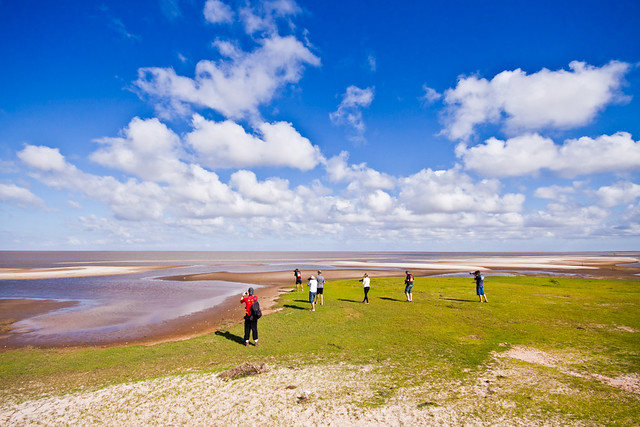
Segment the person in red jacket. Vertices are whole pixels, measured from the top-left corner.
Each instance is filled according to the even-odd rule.
[[[259,345],[258,338],[258,332],[257,325],[258,319],[254,319],[251,312],[251,308],[253,304],[258,298],[254,294],[254,290],[251,286],[247,292],[243,293],[240,303],[245,303],[246,312],[244,318],[244,334],[245,346],[249,345],[250,332],[252,332],[255,347]]]

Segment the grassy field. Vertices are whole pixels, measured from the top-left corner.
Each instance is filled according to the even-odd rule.
[[[261,347],[242,346],[242,324],[235,325],[212,334],[183,341],[147,346],[56,350],[24,349],[0,353],[0,398],[25,399],[101,388],[112,384],[198,372],[218,372],[247,362],[303,368],[312,365],[341,366],[346,370],[366,366],[371,373],[373,396],[362,404],[375,409],[412,390],[416,410],[433,407],[459,408],[479,420],[497,421],[513,419],[554,420],[569,424],[637,425],[640,414],[640,281],[613,281],[534,277],[489,277],[484,281],[489,303],[478,303],[472,278],[416,278],[413,303],[404,302],[402,278],[373,278],[369,305],[362,304],[361,282],[351,280],[328,283],[325,289],[325,305],[311,313],[305,293],[285,293],[277,306],[282,310],[262,318],[259,323]]]

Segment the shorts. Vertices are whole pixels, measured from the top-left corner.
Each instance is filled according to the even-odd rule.
[[[476,292],[478,296],[483,295],[484,295],[484,291],[483,286],[476,286]]]
[[[296,284],[302,284],[301,278],[297,278],[296,280]]]
[[[406,285],[405,289],[405,293],[410,293],[412,292],[413,284],[409,284],[407,285]]]
[[[317,294],[319,295],[323,295],[323,288],[321,287],[319,288],[317,288]]]
[[[309,302],[312,303],[315,301],[316,295],[318,293],[314,292],[309,292]]]

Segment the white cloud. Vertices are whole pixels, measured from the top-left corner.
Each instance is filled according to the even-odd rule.
[[[628,205],[636,202],[637,199],[640,198],[640,185],[630,182],[618,182],[612,185],[600,187],[596,192],[596,196],[599,198],[600,204],[606,207],[613,207],[623,205]]]
[[[183,175],[185,166],[179,159],[183,157],[180,138],[157,119],[151,119],[143,120],[137,117],[132,119],[127,128],[122,132],[124,136],[116,138],[103,138],[96,141],[104,146],[91,155],[92,160],[102,165],[118,169],[140,177],[145,180],[169,182],[175,180],[176,176]]]
[[[101,177],[84,173],[65,160],[58,150],[43,146],[37,146],[27,145],[17,156],[33,170],[32,175],[45,184],[53,188],[80,191],[87,196],[105,202],[119,218],[131,220],[151,219],[160,217],[162,210],[161,206],[166,202],[161,187],[156,184],[147,182],[140,183],[132,179],[122,183],[111,177]]]
[[[401,180],[399,200],[402,204],[415,213],[456,213],[460,212],[475,213],[509,213],[520,212],[525,199],[522,194],[506,194],[500,198],[500,182],[493,180],[483,180],[479,182],[475,182],[467,175],[456,169],[434,171],[428,168]]]
[[[441,99],[442,98],[442,94],[438,93],[436,90],[425,85],[423,85],[423,87],[424,95],[423,95],[419,98],[423,103],[427,104],[431,104]]]
[[[466,168],[486,176],[501,177],[533,174],[543,169],[548,169],[562,176],[571,177],[599,173],[617,173],[640,170],[640,142],[634,141],[629,133],[619,132],[613,135],[603,135],[595,139],[587,137],[565,141],[564,145],[556,146],[552,140],[536,134],[523,135],[504,141],[492,138],[477,146],[469,148],[463,144],[458,145],[456,152],[457,156],[463,159]]]
[[[550,168],[565,176],[575,176],[583,174],[591,174],[605,172],[610,172],[614,173],[640,170],[640,141],[634,141],[630,133],[619,132],[612,135],[603,135],[594,139],[587,137],[565,141],[564,145],[559,148],[558,159]]]
[[[460,78],[456,87],[445,92],[444,102],[449,106],[445,121],[446,126],[443,133],[452,139],[466,140],[473,135],[477,126],[486,123],[499,123],[503,120],[507,131],[538,130],[545,128],[573,128],[587,124],[602,110],[608,105],[625,99],[619,92],[624,77],[631,65],[613,60],[600,68],[588,65],[583,62],[574,61],[569,64],[570,71],[564,70],[552,71],[545,69],[530,75],[519,69],[512,71],[504,71],[494,77],[491,81],[474,76]]]
[[[228,23],[233,22],[233,16],[234,18],[233,10],[227,5],[223,2],[219,0],[207,0],[205,4],[204,10],[204,14],[206,21],[213,24]]]
[[[375,170],[366,166],[366,163],[354,164],[348,165],[348,159],[349,155],[345,150],[338,155],[327,160],[326,169],[329,180],[333,182],[344,182],[348,183],[348,188],[356,192],[362,189],[372,190],[383,189],[393,189],[396,185],[395,180],[392,176]]]
[[[348,87],[346,92],[343,96],[343,99],[336,111],[330,114],[331,121],[335,124],[345,124],[354,128],[361,136],[365,129],[364,122],[362,116],[362,109],[370,106],[374,98],[374,88],[361,89],[353,85]]]
[[[387,193],[379,189],[367,195],[366,200],[367,207],[374,212],[378,214],[391,211],[394,206],[394,199]]]
[[[296,168],[302,170],[311,170],[324,160],[319,148],[298,133],[290,123],[283,122],[271,123],[261,123],[258,128],[262,138],[248,134],[239,124],[229,121],[219,122],[209,121],[196,114],[193,119],[193,131],[186,135],[185,139],[196,152],[199,160],[203,165],[213,168],[241,168],[253,166],[275,166]]]
[[[239,15],[244,25],[247,34],[253,34],[259,32],[265,32],[273,34],[277,32],[276,20],[279,18],[284,18],[295,15],[300,12],[299,6],[293,0],[268,0],[259,2],[256,6],[248,6],[240,9]]]
[[[576,183],[571,187],[555,185],[537,188],[534,192],[534,196],[543,199],[554,200],[552,201],[563,203],[567,203],[569,200],[571,195],[575,194],[580,185],[579,183]]]
[[[240,194],[250,200],[269,205],[279,205],[287,201],[291,201],[295,197],[294,193],[289,190],[289,181],[278,178],[271,178],[259,183],[254,172],[242,170],[233,174],[230,179],[229,183],[231,187],[237,189]]]
[[[536,134],[529,134],[502,141],[492,137],[483,144],[469,148],[462,144],[456,146],[456,154],[463,159],[467,169],[472,170],[484,176],[501,177],[526,175],[537,172],[541,169],[554,163],[558,155],[558,151],[553,141]]]
[[[24,149],[18,153],[18,157],[29,166],[36,169],[44,171],[63,171],[67,166],[64,157],[60,153],[59,149],[57,149],[41,146],[26,145]]]
[[[261,40],[261,46],[251,53],[240,52],[236,49],[230,50],[227,42],[218,43],[217,46],[222,46],[222,53],[232,56],[226,61],[216,61],[202,60],[196,66],[195,79],[177,75],[173,69],[152,67],[138,69],[138,80],[134,83],[143,93],[152,97],[157,103],[157,107],[166,114],[184,114],[189,111],[190,104],[215,110],[230,118],[240,118],[257,115],[259,106],[270,102],[278,90],[286,85],[298,82],[302,76],[302,72],[305,65],[319,66],[321,61],[309,49],[293,37],[274,36],[270,38]]]
[[[35,195],[28,189],[12,184],[4,184],[0,183],[0,201],[5,202],[13,203],[21,207],[33,207],[44,208],[44,201]]]

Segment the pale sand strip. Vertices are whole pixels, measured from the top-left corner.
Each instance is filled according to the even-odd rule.
[[[170,268],[174,266],[159,266],[155,265],[153,266],[80,266],[53,268],[37,269],[26,269],[0,268],[0,280],[13,280],[44,279],[79,277],[100,276],[130,274],[141,273],[161,269]]]
[[[639,258],[626,257],[582,256],[517,256],[497,257],[471,257],[444,259],[433,262],[388,263],[357,261],[336,261],[331,264],[337,267],[367,268],[417,269],[422,270],[453,270],[466,271],[485,270],[494,268],[505,269],[516,269],[520,268],[533,269],[549,269],[570,270],[597,269],[604,265],[613,265],[639,262]]]

